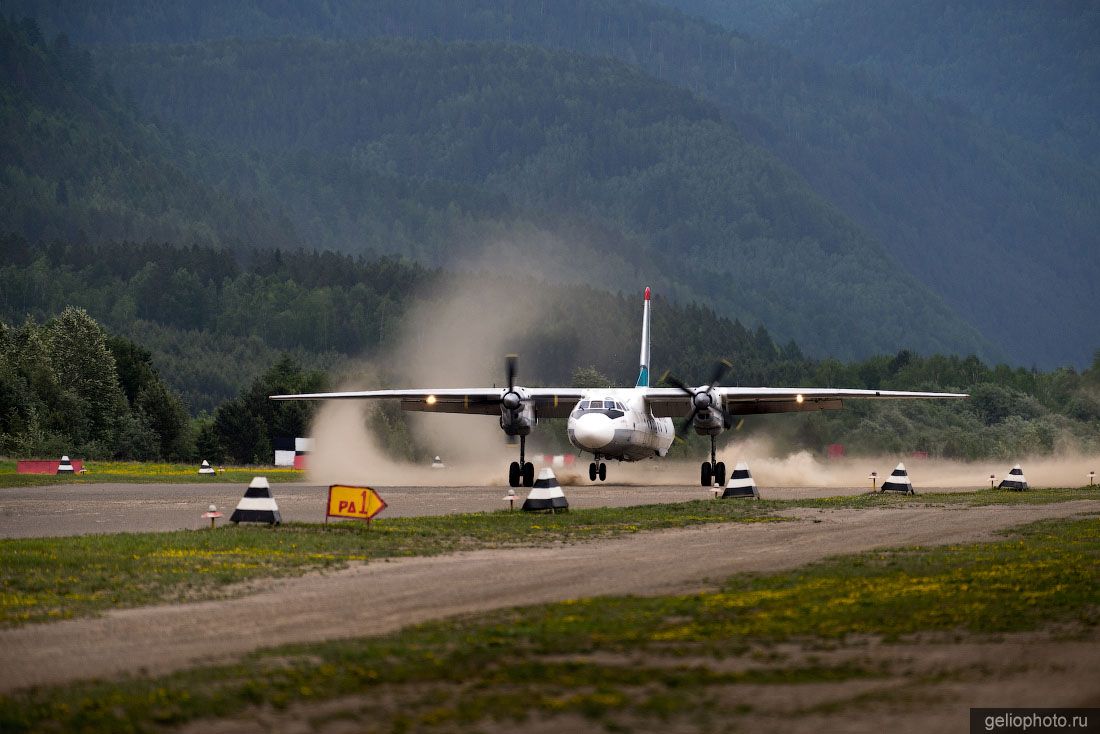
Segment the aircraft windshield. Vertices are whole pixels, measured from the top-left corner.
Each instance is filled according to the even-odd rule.
[[[589,413],[601,413],[613,419],[625,416],[625,407],[617,401],[610,399],[604,400],[587,400],[581,401],[571,414],[572,418],[576,418]]]

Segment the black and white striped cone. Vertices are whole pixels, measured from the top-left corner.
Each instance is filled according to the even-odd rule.
[[[275,500],[272,495],[268,481],[265,477],[255,477],[250,484],[230,518],[232,523],[247,522],[254,522],[272,524],[281,524],[281,516]]]
[[[735,467],[720,498],[759,498],[759,492],[746,463],[740,461]]]
[[[542,469],[521,509],[525,511],[547,511],[568,510],[568,503],[552,469],[548,467]]]
[[[74,474],[74,468],[68,455],[63,455],[60,461],[56,473],[59,474]]]
[[[881,485],[880,492],[892,491],[907,494],[915,494],[909,477],[903,463],[899,463],[888,478]]]
[[[208,461],[204,459],[201,463],[201,465],[198,471],[199,475],[211,475],[215,474],[214,468],[210,465]]]
[[[1004,480],[998,485],[998,489],[1006,489],[1018,491],[1028,490],[1029,486],[1027,481],[1019,464],[1017,464],[1011,470]]]

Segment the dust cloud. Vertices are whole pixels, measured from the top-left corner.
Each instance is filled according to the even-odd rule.
[[[989,486],[989,476],[993,475],[997,484],[1005,477],[1014,464],[1019,463],[1031,487],[1073,487],[1088,484],[1088,472],[1100,466],[1100,457],[1071,452],[1045,456],[1020,457],[1010,461],[991,459],[971,462],[946,459],[909,457],[903,455],[846,457],[839,459],[825,459],[808,451],[783,454],[775,450],[770,440],[763,436],[731,441],[719,453],[719,459],[725,461],[730,471],[737,461],[746,461],[758,485],[780,487],[814,487],[837,488],[871,487],[870,472],[877,471],[879,483],[890,474],[898,463],[904,463],[914,487],[973,489]]]
[[[489,387],[506,385],[505,358],[537,319],[543,306],[537,292],[521,288],[501,288],[499,280],[472,278],[459,278],[449,290],[421,293],[402,324],[403,341],[391,352],[376,361],[381,370],[394,376],[392,385],[381,385],[377,378],[344,383],[339,389]],[[506,485],[507,465],[518,458],[518,445],[509,445],[499,426],[499,415],[409,414],[410,426],[420,446],[441,457],[446,469],[433,469],[428,465],[393,460],[367,428],[366,417],[377,407],[364,401],[328,401],[319,411],[313,423],[314,451],[310,458],[309,480],[319,483],[372,483],[380,485],[431,486]],[[531,378],[533,365],[525,364],[521,353],[518,368],[518,383]]]
[[[315,451],[309,477],[317,483],[365,483],[381,486],[504,486],[507,463],[515,459],[515,448],[505,445],[495,419],[483,416],[460,416],[456,422],[453,416],[423,416],[424,422],[452,418],[450,426],[433,426],[431,435],[440,437],[440,445],[455,445],[454,461],[447,460],[446,470],[392,460],[364,427],[364,405],[353,401],[331,401],[322,407],[315,424]],[[889,456],[824,459],[808,451],[779,453],[765,436],[731,441],[717,451],[730,472],[738,461],[746,461],[760,488],[814,488],[834,490],[870,490],[870,471],[877,471],[879,485],[901,460],[905,465],[915,489],[979,489],[988,486],[991,473],[999,484],[1014,464],[1019,462],[1032,487],[1074,487],[1088,484],[1088,471],[1100,469],[1100,457],[1079,454],[1021,457],[1019,461],[987,460],[973,462]],[[692,486],[698,481],[699,462],[669,459],[628,463],[608,463],[608,484],[623,486]],[[587,461],[579,456],[575,465],[554,470],[562,486],[588,485]],[[540,456],[530,456],[538,470],[542,465]],[[476,420],[488,427],[467,428]]]
[[[343,383],[337,389],[481,387],[501,386],[506,382],[504,360],[538,318],[543,307],[536,288],[502,287],[500,278],[461,278],[448,290],[422,293],[405,319],[402,332],[406,336],[399,346],[364,369],[361,378]],[[427,461],[420,464],[394,460],[367,427],[372,404],[349,400],[322,404],[313,424],[314,451],[310,459],[309,480],[318,484],[347,483],[393,486],[505,486],[508,463],[518,458],[518,446],[507,444],[496,415],[410,414],[410,426],[420,446],[441,457],[447,468],[433,470]],[[1068,452],[1047,456],[968,462],[900,456],[858,457],[828,460],[807,451],[785,452],[764,435],[756,434],[721,444],[718,455],[730,472],[738,461],[746,461],[758,486],[779,488],[870,489],[869,472],[876,471],[881,481],[902,460],[916,488],[988,488],[991,473],[999,483],[1014,463],[1020,463],[1032,487],[1087,485],[1089,470],[1100,470],[1100,457]],[[698,460],[660,460],[608,464],[608,484],[644,486],[689,486],[698,483]],[[588,484],[588,459],[579,456],[575,465],[554,470],[561,485]],[[520,354],[518,384],[532,380],[535,365],[526,364]],[[382,384],[379,373],[393,374],[392,384]],[[540,469],[540,457],[528,451],[528,458]]]

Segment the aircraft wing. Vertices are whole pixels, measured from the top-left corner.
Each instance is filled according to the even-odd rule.
[[[509,389],[500,387],[488,388],[458,388],[357,391],[269,396],[274,400],[398,400],[403,410],[442,413],[499,415],[502,398]],[[580,388],[520,388],[515,389],[521,395],[525,403],[532,404],[541,418],[566,417],[585,391]]]
[[[970,397],[962,393],[948,393],[878,390],[815,388],[716,387],[713,392],[720,395],[727,413],[737,416],[760,414],[840,409],[845,399],[957,399]],[[681,417],[689,415],[692,409],[692,397],[678,388],[647,388],[645,399],[656,417]]]

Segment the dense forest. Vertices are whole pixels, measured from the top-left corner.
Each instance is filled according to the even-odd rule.
[[[182,457],[188,452],[186,431],[187,417],[179,397],[166,387],[151,362],[151,355],[133,342],[109,335],[84,310],[69,307],[42,326],[31,320],[14,329],[0,322],[0,453],[23,456],[75,454],[94,457],[117,456],[132,458]]]
[[[0,280],[9,286],[0,291],[0,317],[14,324],[29,316],[44,321],[71,304],[85,309],[109,328],[147,345],[193,411],[210,410],[233,395],[285,350],[312,367],[343,365],[350,358],[374,358],[397,348],[409,329],[404,316],[414,303],[443,312],[454,307],[445,295],[456,288],[475,293],[482,289],[483,275],[446,273],[391,259],[368,260],[328,252],[256,251],[238,255],[211,248],[124,243],[96,245],[36,244],[11,235],[0,239]],[[484,379],[494,378],[505,352],[524,353],[528,378],[544,382],[568,381],[575,365],[596,365],[619,384],[636,377],[638,298],[583,286],[553,286],[532,277],[497,284],[486,292],[520,304],[536,298],[546,314],[529,329],[520,330],[498,353],[486,355]],[[763,327],[750,329],[707,308],[676,305],[658,294],[654,317],[654,354],[661,367],[682,374],[706,374],[715,359],[728,356],[739,364],[731,378],[753,383],[764,379],[780,357],[801,361],[803,353],[791,343],[780,349]]]
[[[1087,363],[1090,345],[1100,339],[1100,323],[1084,317],[1100,293],[1096,278],[1100,214],[1093,203],[1100,198],[1100,171],[1085,159],[1021,137],[986,111],[922,95],[921,89],[883,75],[865,65],[853,68],[825,59],[805,59],[781,47],[782,39],[752,39],[659,6],[633,0],[580,0],[558,3],[525,3],[512,0],[439,0],[263,4],[248,1],[214,11],[202,4],[122,3],[108,13],[91,4],[26,1],[18,6],[42,15],[44,24],[90,43],[109,45],[100,53],[156,65],[156,51],[165,41],[300,36],[357,39],[382,35],[446,41],[487,40],[562,48],[592,56],[613,56],[654,76],[691,90],[713,103],[746,139],[786,162],[822,196],[866,229],[904,266],[1000,347],[996,356],[1049,366]],[[959,13],[982,32],[952,36],[935,18],[943,3],[922,3],[906,11],[920,16],[913,28],[928,28],[923,52],[938,59],[935,43],[955,39],[974,56],[957,77],[1004,78],[1004,68],[1021,70],[1026,88],[1043,93],[1046,76],[1057,76],[1060,87],[1078,88],[1095,50],[1080,45],[1085,29],[1064,38],[1015,5],[1010,20],[999,21],[999,9],[964,2]],[[809,7],[831,8],[831,3],[747,3],[723,6],[770,17],[777,24]],[[1050,47],[1064,41],[1067,51],[1042,57],[1044,72],[1023,71],[1030,54],[1003,65],[1014,44]],[[872,29],[859,42],[904,49],[910,43],[896,26],[855,24]],[[1075,100],[1060,92],[1056,98],[1076,120],[1095,123],[1096,112],[1085,94]],[[1016,115],[1053,106],[1046,97],[1030,98],[1021,92]],[[1090,22],[1081,5],[1061,3],[1067,23]],[[149,69],[119,64],[119,71],[138,86]],[[764,323],[816,349],[811,336],[781,331],[779,323]],[[135,57],[117,45],[151,43]],[[992,48],[999,28],[1008,40],[1002,47]],[[890,16],[891,4],[866,12]],[[1019,288],[1019,273],[1028,273],[1027,288]],[[831,23],[819,29],[828,38]]]
[[[984,355],[996,352],[929,291],[899,268],[879,246],[768,155],[744,142],[712,105],[618,63],[513,46],[388,41],[344,43],[286,41],[179,48],[149,68],[136,56],[112,71],[144,67],[139,97],[167,92],[156,114],[217,145],[197,144],[208,155],[190,157],[189,168],[236,201],[276,201],[314,246],[405,255],[432,264],[487,268],[522,276],[533,273],[567,282],[648,282],[678,301],[704,300],[720,312],[768,327],[816,352],[847,356],[903,346],[930,351],[976,351]],[[256,246],[275,246],[280,241],[260,238]]]
[[[405,385],[429,350],[407,352],[411,310],[422,306],[446,328],[469,321],[468,305],[445,296],[454,288],[478,294],[479,276],[432,271],[389,259],[367,260],[329,253],[267,251],[236,255],[211,248],[124,244],[88,246],[35,245],[13,236],[0,239],[0,282],[14,286],[0,291],[0,323],[21,325],[0,327],[4,358],[0,359],[0,452],[15,455],[74,453],[94,457],[207,459],[251,463],[267,462],[273,437],[307,432],[312,404],[271,402],[266,396],[279,392],[314,391],[350,378],[362,386]],[[866,404],[853,401],[840,413],[748,419],[746,431],[782,436],[787,447],[820,450],[826,443],[845,442],[853,452],[922,450],[941,457],[972,458],[1100,448],[1100,352],[1089,370],[1044,372],[984,364],[975,357],[921,357],[909,351],[848,363],[807,358],[794,342],[779,347],[763,328],[750,329],[701,307],[681,307],[658,297],[654,307],[653,366],[691,382],[702,380],[719,357],[734,364],[723,384],[837,386],[890,389],[967,390],[974,396],[963,403]],[[579,286],[559,287],[532,280],[510,284],[505,296],[522,302],[525,293],[541,293],[535,320],[506,343],[520,355],[524,384],[630,384],[637,345],[638,297]],[[487,385],[500,379],[501,351],[469,355],[484,346],[472,326],[461,353],[451,353],[441,370]],[[370,424],[386,434],[384,443],[400,456],[422,458],[426,453],[398,411]],[[563,436],[543,431],[538,442],[562,449]],[[197,354],[190,348],[207,340],[215,346]],[[88,312],[110,326],[106,331]]]
[[[1073,155],[1100,162],[1100,53],[1095,40],[1100,34],[1100,8],[1086,0],[1054,0],[1046,2],[1007,0],[993,4],[977,0],[937,0],[919,3],[871,3],[854,0],[774,0],[730,3],[719,0],[660,0],[665,4],[751,35],[772,40],[797,54],[828,62],[865,68],[918,94],[947,99],[984,117],[990,124]]]
[[[33,238],[62,238],[72,241],[106,238],[153,238],[179,242],[222,243],[268,243],[285,246],[295,240],[286,236],[292,225],[266,210],[196,180],[184,167],[172,162],[174,141],[143,120],[121,97],[111,79],[96,69],[88,52],[71,45],[63,35],[48,42],[33,21],[11,22],[0,16],[0,159],[0,207],[3,211],[2,231],[16,231]]]
[[[972,2],[895,11],[832,0],[738,4],[755,39],[641,0],[524,3],[511,0],[434,0],[260,4],[79,3],[21,0],[6,5],[0,25],[0,454],[267,462],[274,437],[306,432],[314,405],[272,403],[268,394],[342,386],[497,384],[504,353],[519,352],[524,384],[629,384],[635,378],[640,288],[655,286],[653,369],[698,382],[722,357],[732,363],[725,385],[803,385],[968,391],[968,402],[851,404],[839,413],[747,419],[742,436],[765,431],[791,449],[845,442],[851,452],[921,452],[964,459],[1100,447],[1100,323],[1096,320],[1100,177],[1086,150],[1095,116],[1089,93],[1067,102],[1096,66],[1079,33],[1016,4],[995,24]],[[395,455],[419,459],[426,453],[399,410],[369,418]],[[996,35],[1044,35],[1032,56],[1007,61]],[[831,21],[879,33],[861,45],[821,36]],[[1041,59],[1011,95],[998,95],[1003,76]],[[682,9],[725,23],[712,2],[677,0]],[[536,445],[563,447],[552,423],[541,428]],[[982,26],[966,44],[951,35],[956,23]],[[917,29],[911,40],[878,51],[902,27]],[[1057,108],[1007,116],[1046,98]],[[961,50],[936,61],[933,39]],[[956,72],[953,87],[936,94],[935,79]]]
[[[323,383],[321,373],[307,373],[287,357],[276,362],[236,397],[221,404],[212,416],[189,417],[179,395],[164,383],[149,351],[126,339],[109,334],[82,309],[69,307],[42,325],[31,319],[14,328],[0,322],[0,455],[24,457],[58,457],[66,453],[80,458],[194,461],[230,459],[239,463],[270,463],[273,437],[303,435],[308,429],[310,408],[303,404],[280,404],[266,399],[272,393],[319,389]]]

